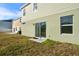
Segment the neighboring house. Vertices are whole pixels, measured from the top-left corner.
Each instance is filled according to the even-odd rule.
[[[0,32],[12,32],[12,20],[0,20]]]
[[[19,32],[20,30],[21,32],[21,16],[20,18],[13,20],[15,19],[4,20],[0,20],[0,32],[5,32],[15,34]]]
[[[22,28],[22,35],[33,37],[40,38],[42,39],[43,38],[49,39],[57,41],[66,42],[75,44],[79,44],[79,4],[77,3],[29,3],[24,5],[20,8],[21,10],[23,15],[22,16],[22,23],[21,28],[22,26],[21,30]],[[41,39],[36,39],[39,40]]]
[[[19,33],[17,32],[21,31],[21,18],[22,17],[18,18],[17,19],[12,21],[12,33]]]

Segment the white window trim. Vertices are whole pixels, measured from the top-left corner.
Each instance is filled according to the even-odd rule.
[[[60,25],[63,26],[73,26],[73,24],[63,24],[65,25]]]
[[[72,29],[72,33],[61,33],[60,31],[61,35],[73,35],[74,33],[73,32],[73,28]],[[61,28],[63,26],[72,26],[73,27],[73,23],[71,24],[61,24]],[[69,16],[70,16],[70,15],[69,14]],[[60,18],[60,20],[61,20],[61,19]],[[72,20],[73,20],[73,19],[72,18]]]

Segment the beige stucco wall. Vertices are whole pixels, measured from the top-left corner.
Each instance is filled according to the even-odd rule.
[[[57,40],[57,41],[62,41],[62,42],[69,42],[69,43],[79,44],[79,39],[78,38],[79,38],[79,29],[78,26],[79,26],[78,22],[79,23],[79,16],[78,16],[79,14],[78,12],[79,12],[79,9],[71,10],[71,11],[68,11],[63,13],[53,15],[49,16],[49,19],[50,21],[48,21],[49,24],[48,24],[49,29],[48,29],[49,36],[48,36],[50,39]],[[61,16],[66,16],[66,15],[75,15],[73,16],[73,34],[60,34],[60,18]],[[49,36],[50,36],[50,37]]]
[[[57,41],[66,42],[72,43],[75,44],[79,44],[79,9],[78,4],[74,5],[75,4],[68,4],[70,5],[65,4],[64,3],[64,7],[68,7],[66,8],[68,9],[65,8],[61,11],[63,12],[58,12],[62,10],[60,9],[58,9],[55,11],[53,9],[54,6],[56,6],[56,8],[57,8],[58,4],[57,7],[55,4],[53,7],[52,5],[54,4],[38,4],[39,6],[37,12],[33,12],[32,9],[33,5],[32,7],[32,4],[31,4],[27,7],[24,8],[29,11],[28,12],[26,11],[26,16],[22,16],[22,22],[25,22],[27,24],[23,24],[21,25],[22,35],[26,36],[35,37],[35,23],[40,22],[44,22],[45,20],[46,24],[46,38]],[[73,15],[73,34],[60,34],[60,17],[63,16],[67,16],[68,15]],[[76,5],[77,7],[76,9],[72,9],[75,8]],[[60,8],[62,6],[63,7],[61,3]],[[70,6],[72,7],[70,8],[68,8]],[[68,10],[70,11],[67,11]]]
[[[37,11],[35,13],[33,10],[33,3],[31,3],[31,4],[27,6],[22,9],[22,13],[23,15],[23,11],[25,8],[26,15],[24,17],[22,14],[22,21],[28,21],[38,18],[50,15],[59,13],[63,12],[77,8],[79,8],[79,3],[69,3],[71,4],[67,3],[37,3]]]
[[[32,36],[30,37],[35,36],[35,25],[34,24],[38,22],[42,22],[46,21],[46,38],[57,41],[66,42],[67,42],[75,44],[79,44],[79,9],[75,9],[73,10],[67,11],[62,13],[51,15],[39,18],[32,20],[27,22],[26,24],[22,25],[22,35],[28,36]],[[74,15],[73,18],[73,34],[60,34],[60,17],[62,16],[66,16],[67,15]]]

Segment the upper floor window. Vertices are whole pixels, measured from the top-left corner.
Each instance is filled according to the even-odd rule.
[[[37,9],[37,3],[34,3],[33,6],[33,11],[36,11]]]
[[[73,15],[68,15],[70,16],[66,16],[60,17],[61,29],[61,35],[63,33],[72,34],[73,32]]]
[[[20,17],[20,21],[21,23],[21,19]]]
[[[23,16],[25,16],[26,12],[25,13],[25,8],[23,11]]]

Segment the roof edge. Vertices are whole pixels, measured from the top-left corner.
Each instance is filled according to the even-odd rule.
[[[23,5],[20,7],[20,10],[22,10],[22,9],[32,3],[28,3]]]

